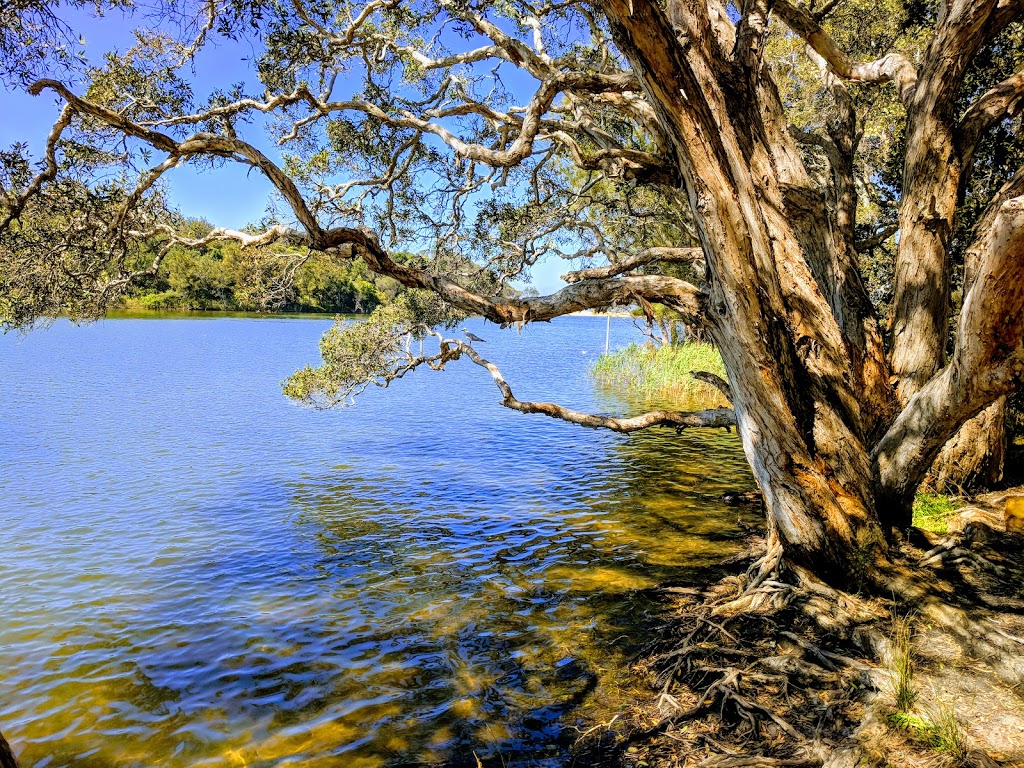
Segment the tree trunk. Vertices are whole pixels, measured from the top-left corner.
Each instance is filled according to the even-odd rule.
[[[15,758],[12,750],[2,733],[0,733],[0,768],[19,768],[17,760]]]
[[[760,78],[761,62],[755,50],[742,66],[724,67],[706,16],[682,3],[671,4],[672,24],[655,4],[620,1],[607,3],[613,35],[632,64],[675,149],[707,262],[709,331],[720,350],[730,380],[739,434],[765,500],[771,535],[782,544],[788,558],[845,587],[857,582],[871,559],[884,550],[884,536],[875,511],[870,457],[864,436],[862,392],[855,392],[847,344],[826,297],[842,267],[827,226],[803,226],[828,215],[783,124],[781,102],[769,78]],[[663,43],[680,34],[689,41],[687,48]],[[813,205],[820,215],[800,216]]]
[[[954,437],[944,447],[933,465],[926,483],[937,492],[957,494],[962,491],[991,486],[1002,479],[1006,447],[1005,414],[1006,398],[1002,397],[975,417],[963,425]]]

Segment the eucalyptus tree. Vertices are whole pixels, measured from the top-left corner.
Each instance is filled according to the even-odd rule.
[[[91,255],[75,259],[78,285],[94,277],[99,304],[155,267],[132,260],[131,243],[143,236],[171,245],[183,240],[154,203],[164,178],[181,165],[240,163],[267,178],[277,195],[275,215],[259,228],[212,230],[203,240],[234,240],[247,247],[284,242],[301,252],[363,262],[411,290],[362,326],[334,328],[322,342],[324,365],[297,373],[287,391],[313,403],[330,404],[422,365],[440,368],[462,358],[487,368],[508,407],[620,432],[660,425],[682,428],[735,423],[766,504],[771,544],[763,575],[783,556],[839,583],[877,577],[891,530],[908,527],[914,492],[943,446],[964,423],[1019,385],[1024,368],[1024,167],[1001,167],[985,187],[986,200],[971,196],[973,227],[963,232],[965,189],[979,177],[978,146],[1020,124],[1024,71],[991,65],[984,83],[975,64],[1020,33],[1022,0],[966,0],[887,5],[903,28],[898,36],[878,22],[854,33],[844,2],[628,0],[368,2],[284,0],[272,5],[210,2],[196,9],[198,38],[178,41],[156,31],[140,33],[138,46],[91,71],[85,91],[53,77],[35,80],[29,92],[54,94],[62,105],[37,174],[4,179],[3,249],[32,229],[28,211],[65,198],[65,189],[117,177],[92,241],[66,243]],[[660,411],[620,420],[517,399],[500,371],[468,345],[436,328],[470,313],[504,326],[546,321],[573,311],[633,303],[660,302],[709,332],[724,358],[732,410],[691,413]],[[227,86],[201,98],[194,93],[189,62],[216,31],[257,38],[256,85]],[[566,275],[567,287],[549,296],[515,297],[499,286],[549,255],[569,255],[589,262]],[[861,252],[885,242],[894,252],[889,334],[866,284]],[[62,247],[40,251],[33,278],[13,277],[45,296],[46,278],[62,264]],[[861,170],[883,151],[899,153],[899,184]],[[810,72],[819,115],[786,97],[792,81]],[[437,335],[436,351],[414,356],[405,340],[410,333]],[[884,106],[890,131],[869,132],[873,99]],[[955,231],[961,234],[966,277],[951,270]],[[697,261],[702,265],[690,281],[664,266]],[[38,300],[28,311],[5,310],[15,323],[50,305]],[[950,310],[954,288],[963,296],[955,319]],[[279,147],[272,151],[261,136],[267,126]],[[430,257],[395,258],[401,247]]]

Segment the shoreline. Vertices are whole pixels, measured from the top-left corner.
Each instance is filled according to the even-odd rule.
[[[575,752],[578,764],[611,768],[745,768],[749,767],[900,768],[971,766],[1017,768],[1024,764],[1024,647],[1024,591],[1024,532],[1015,532],[1008,498],[1024,499],[1024,486],[1016,486],[961,503],[947,514],[951,534],[937,535],[915,528],[894,559],[894,567],[925,587],[915,598],[842,593],[799,571],[782,568],[769,600],[756,609],[737,609],[737,597],[764,550],[764,539],[750,535],[746,554],[719,564],[727,573],[714,584],[666,584],[654,588],[663,609],[651,619],[652,642],[631,669],[647,683],[652,695],[621,719],[591,725]]]

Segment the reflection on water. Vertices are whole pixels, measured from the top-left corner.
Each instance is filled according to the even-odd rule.
[[[572,725],[627,705],[637,694],[621,667],[636,647],[646,605],[636,591],[734,552],[736,512],[717,501],[723,491],[751,485],[737,438],[723,432],[606,434],[506,411],[486,374],[469,365],[409,377],[385,392],[367,392],[354,409],[328,413],[309,412],[283,400],[277,383],[311,356],[324,321],[208,320],[117,320],[78,329],[63,323],[35,336],[0,338],[0,365],[7,376],[0,407],[0,517],[6,551],[0,565],[0,725],[27,766],[358,766],[474,764],[473,754],[528,765],[563,765]],[[568,318],[515,335],[487,327],[488,356],[501,365],[521,398],[552,399],[576,408],[614,411],[616,403],[596,400],[585,370],[604,344],[604,319]],[[613,345],[631,340],[629,322],[615,322]]]

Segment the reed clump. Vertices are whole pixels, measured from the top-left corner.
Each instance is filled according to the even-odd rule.
[[[632,344],[610,354],[601,356],[594,365],[591,372],[599,386],[622,394],[633,400],[670,405],[685,410],[696,410],[727,406],[728,402],[714,386],[693,378],[690,373],[703,371],[713,373],[725,379],[725,371],[719,352],[712,344],[692,341],[682,344],[657,346]]]

